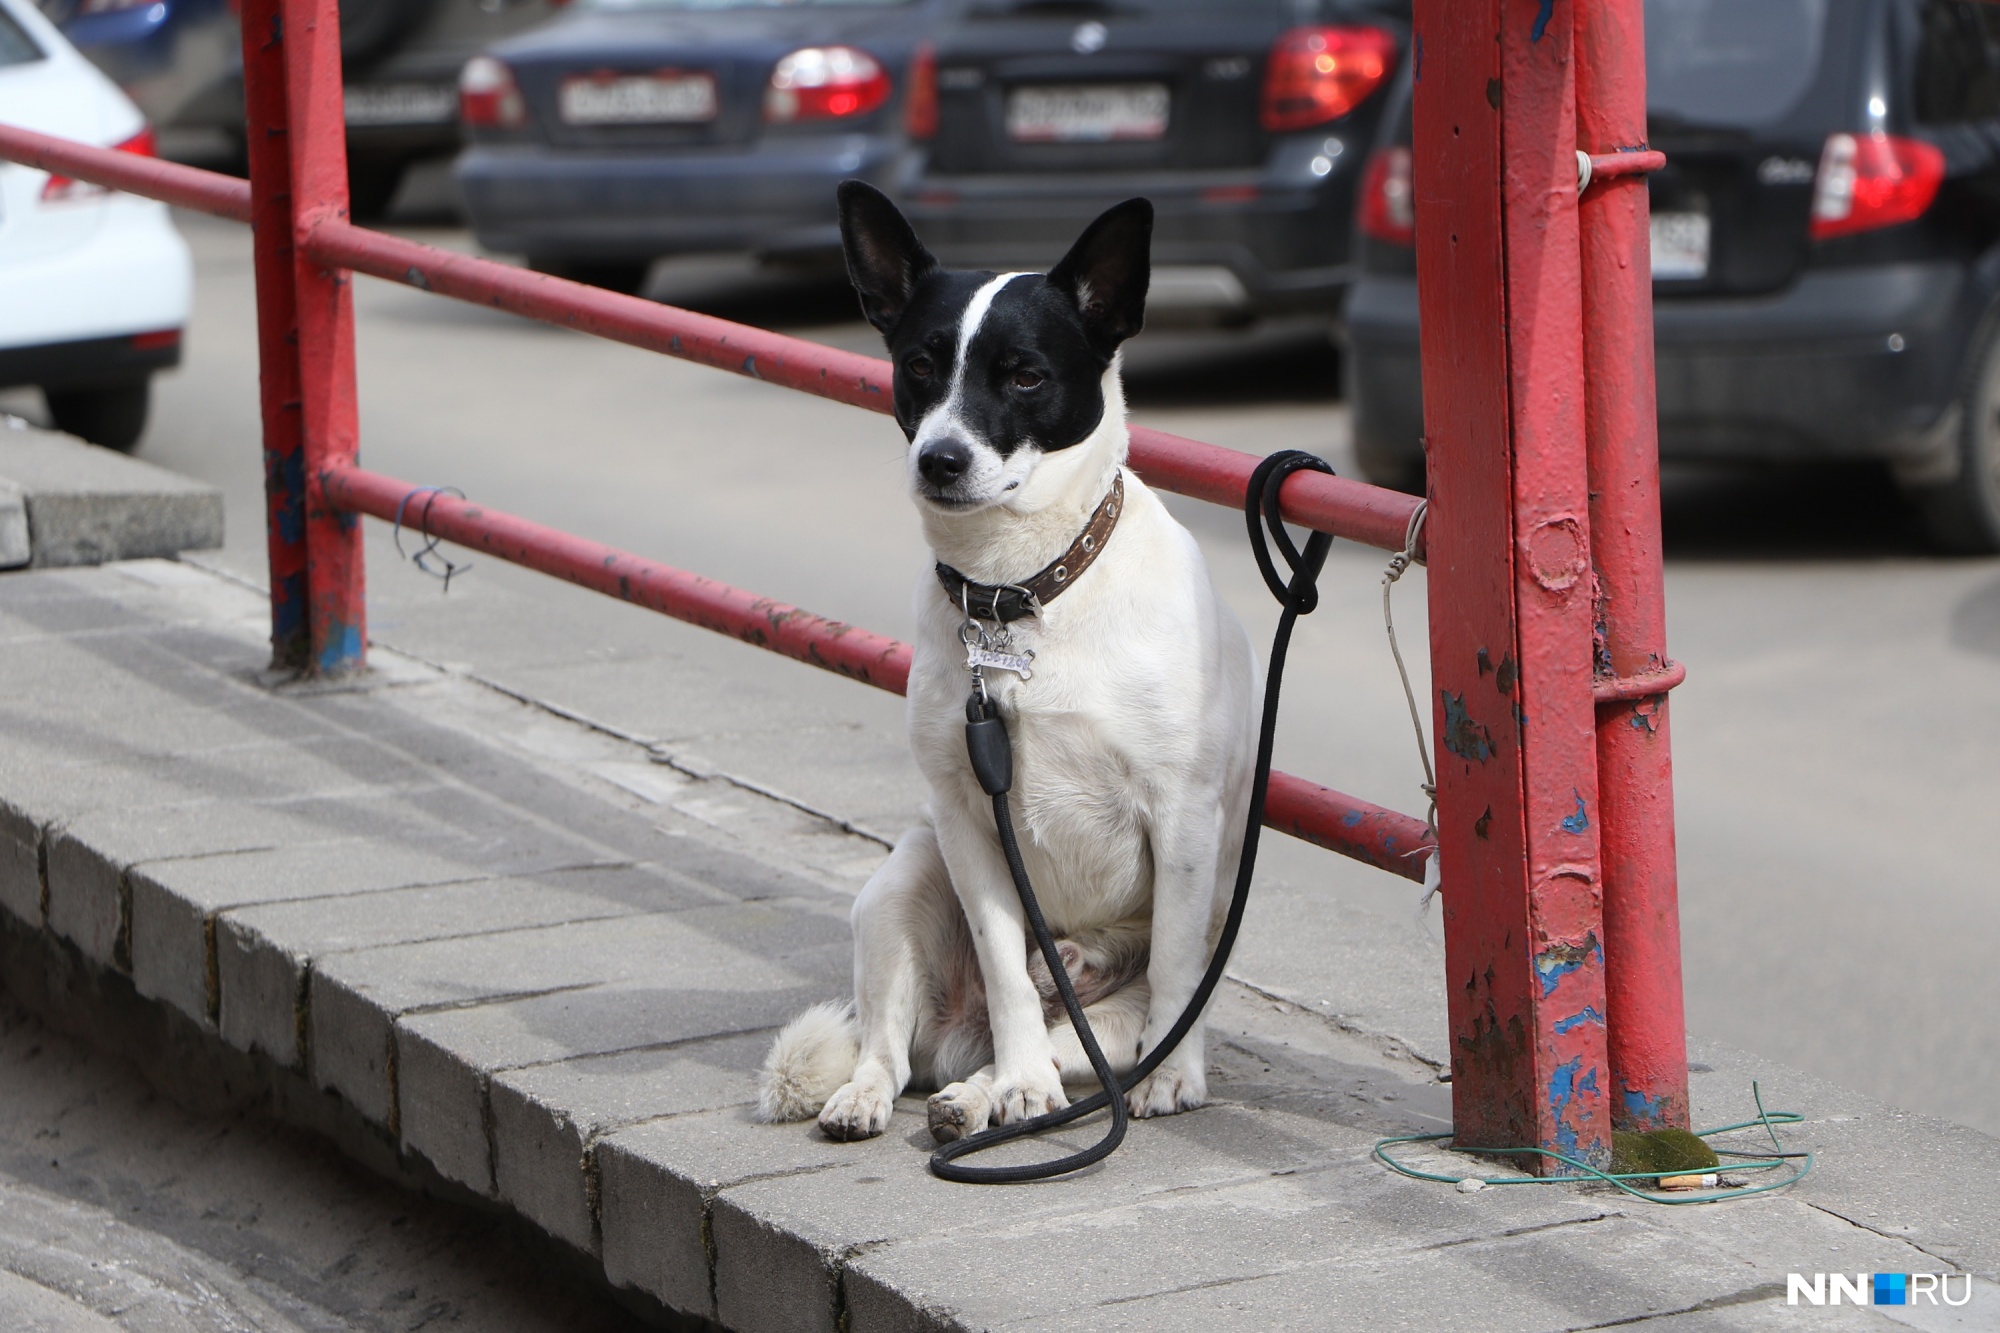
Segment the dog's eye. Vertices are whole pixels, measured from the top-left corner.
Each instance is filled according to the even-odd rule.
[[[1043,377],[1032,371],[1022,370],[1014,373],[1011,379],[1013,386],[1022,390],[1032,390],[1038,387],[1043,381]]]
[[[910,359],[906,364],[905,368],[910,374],[919,379],[928,379],[933,373],[934,368],[931,360],[926,356],[918,355]]]

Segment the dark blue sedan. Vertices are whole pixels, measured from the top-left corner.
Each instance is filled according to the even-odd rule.
[[[833,189],[845,177],[888,183],[912,122],[936,115],[934,73],[924,38],[947,0],[581,0],[561,18],[492,49],[465,67],[460,110],[473,142],[456,167],[464,203],[481,244],[526,256],[533,267],[618,290],[636,291],[654,258],[694,252],[748,251],[771,259],[830,254],[838,248]]]

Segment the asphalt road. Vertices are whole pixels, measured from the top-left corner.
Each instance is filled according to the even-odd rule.
[[[12,1333],[410,1333],[415,1330],[506,1330],[510,1333],[603,1333],[640,1327],[603,1297],[583,1292],[552,1273],[542,1247],[514,1220],[417,1197],[369,1174],[311,1135],[283,1129],[259,1113],[194,1113],[166,1102],[130,1067],[51,1032],[0,996],[0,1327]]]
[[[1673,715],[1689,1027],[1923,1111],[2000,1133],[2000,877],[1993,850],[2000,794],[2000,562],[1934,558],[1879,476],[1837,473],[1672,477],[1667,502],[1671,649],[1691,670]],[[886,632],[907,635],[923,550],[900,484],[902,440],[883,418],[363,278],[357,290],[364,460],[414,483],[457,484],[475,499]],[[371,628],[378,637],[634,734],[662,739],[735,773],[892,834],[915,807],[914,776],[900,754],[901,702],[493,562],[478,561],[449,591],[397,560],[387,533],[371,523]],[[1345,546],[1330,563],[1322,612],[1302,626],[1287,697],[1280,765],[1384,803],[1420,813],[1416,756],[1379,622],[1380,553]],[[248,235],[221,222],[186,221],[198,258],[197,311],[184,368],[163,380],[143,456],[224,487],[232,531],[223,564],[261,578],[262,532]],[[1346,425],[1323,340],[1283,333],[1142,340],[1128,359],[1137,420],[1238,448],[1308,447],[1345,464]],[[837,284],[768,280],[728,264],[677,264],[655,275],[655,295],[851,347],[875,348]],[[1263,871],[1292,911],[1328,900],[1419,922],[1411,885],[1276,838]],[[1261,640],[1274,619],[1232,514],[1187,502],[1176,507],[1205,543],[1227,593]],[[1407,646],[1425,643],[1421,572],[1405,580],[1398,609]],[[466,247],[463,233],[417,228],[423,240]]]

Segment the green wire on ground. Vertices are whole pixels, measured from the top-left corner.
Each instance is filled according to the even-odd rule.
[[[1578,1176],[1514,1177],[1455,1176],[1419,1170],[1396,1160],[1387,1150],[1396,1144],[1433,1142],[1454,1137],[1449,1133],[1388,1137],[1377,1141],[1371,1155],[1393,1170],[1409,1178],[1455,1185],[1476,1178],[1485,1186],[1565,1184],[1584,1177],[1601,1180],[1634,1197],[1663,1205],[1708,1204],[1786,1188],[1805,1178],[1813,1168],[1814,1158],[1810,1151],[1785,1151],[1774,1125],[1803,1123],[1802,1113],[1764,1110],[1759,1085],[1753,1081],[1753,1095],[1758,1111],[1757,1118],[1695,1132],[1702,1138],[1762,1126],[1774,1146],[1770,1154],[1758,1154],[1715,1148],[1718,1157],[1733,1159],[1731,1169],[1744,1171],[1792,1168],[1791,1174],[1778,1181],[1691,1193],[1666,1194],[1638,1188],[1626,1182],[1637,1180],[1657,1180],[1661,1173],[1610,1173],[1573,1158],[1546,1149],[1521,1147],[1453,1147],[1450,1151],[1474,1154],[1544,1156],[1574,1169]]]

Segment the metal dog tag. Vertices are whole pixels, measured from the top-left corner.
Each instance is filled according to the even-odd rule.
[[[1035,654],[1031,648],[1020,654],[1002,652],[974,643],[966,643],[967,665],[969,669],[994,668],[1013,672],[1023,681],[1031,678],[1031,664]]]

